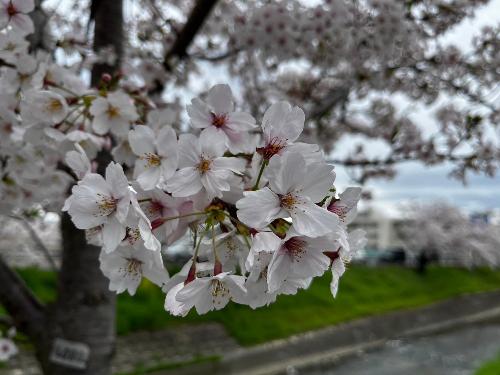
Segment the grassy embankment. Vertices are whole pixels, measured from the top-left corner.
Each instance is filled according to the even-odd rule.
[[[500,289],[500,272],[484,269],[469,271],[460,269],[433,267],[424,275],[418,275],[414,271],[397,267],[370,268],[359,266],[352,266],[342,279],[337,299],[333,299],[329,290],[330,274],[315,280],[309,289],[300,292],[295,296],[280,296],[277,302],[269,307],[253,310],[245,306],[231,304],[224,310],[199,316],[193,311],[185,318],[174,318],[163,310],[164,295],[158,287],[146,282],[141,287],[135,297],[120,295],[118,301],[118,334],[125,334],[138,330],[156,330],[181,324],[214,321],[221,323],[236,340],[244,345],[251,345],[342,322],[365,316],[377,314],[393,310],[417,307],[461,294]],[[55,293],[55,274],[32,269],[20,270],[22,276],[40,298],[45,301],[53,300]]]

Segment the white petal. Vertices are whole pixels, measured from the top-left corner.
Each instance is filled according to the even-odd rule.
[[[175,197],[185,197],[193,195],[199,192],[203,188],[199,171],[193,167],[188,167],[180,170],[176,172],[172,178],[167,184],[167,190]]]
[[[34,10],[34,0],[12,0],[12,3],[17,11],[23,13],[28,13]]]
[[[219,84],[212,87],[209,91],[207,97],[207,103],[213,110],[217,114],[226,114],[232,111],[234,107],[233,102],[233,98],[232,93],[230,87],[226,84]]]
[[[221,157],[226,150],[225,139],[221,137],[215,138],[208,133],[204,131],[200,135],[199,141],[201,150],[203,155],[212,159],[212,158]]]
[[[151,190],[155,188],[160,179],[162,170],[160,167],[146,167],[137,177],[138,182],[144,190]]]
[[[211,127],[212,123],[212,120],[210,108],[201,100],[198,98],[196,98],[191,100],[191,105],[187,105],[186,109],[191,121],[191,125],[196,128],[202,128]]]
[[[126,232],[125,228],[117,219],[112,219],[107,222],[103,227],[102,231],[103,237],[103,250],[108,253],[109,253],[115,250],[121,242],[125,236]]]
[[[144,154],[150,153],[154,154],[156,151],[154,146],[155,140],[155,135],[152,129],[147,126],[141,125],[137,125],[133,130],[129,131],[128,136],[129,143],[133,152],[138,156],[142,156]]]
[[[310,202],[307,202],[299,205],[290,212],[293,222],[293,226],[298,233],[305,236],[314,237],[325,235],[333,231],[338,227],[339,223],[338,217],[334,214]]]
[[[333,166],[323,163],[315,163],[307,166],[305,170],[305,175],[298,185],[297,188],[301,190],[301,194],[310,198],[312,202],[318,203],[326,196],[333,185],[335,179],[335,175],[333,172]]]
[[[124,173],[121,165],[117,163],[111,162],[106,169],[105,173],[106,177],[106,182],[111,186],[113,197],[117,198],[121,198],[129,193],[129,184],[127,179]]]
[[[298,187],[305,183],[304,181],[307,177],[307,172],[305,160],[300,154],[294,153],[285,153],[284,156],[271,158],[269,165],[266,171],[266,176],[269,180],[271,189],[278,194],[284,195],[290,192],[297,190]]]
[[[266,140],[268,141],[274,138],[281,140],[287,140],[291,142],[295,141],[299,136],[302,133],[305,119],[305,113],[298,107],[292,107],[288,102],[276,102],[266,112],[263,119],[262,126]]]
[[[201,150],[199,142],[197,137],[191,134],[182,134],[179,138],[179,168],[192,167],[197,165],[200,161]]]
[[[268,291],[272,293],[278,290],[287,278],[291,270],[292,265],[294,261],[284,250],[280,249],[275,253],[269,265],[268,272]]]
[[[250,227],[258,229],[266,226],[271,223],[274,219],[278,218],[281,210],[279,197],[268,188],[266,187],[257,191],[249,192],[244,192],[244,197],[237,202],[236,203],[238,219]]]

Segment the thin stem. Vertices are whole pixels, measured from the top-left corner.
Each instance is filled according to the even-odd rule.
[[[264,160],[263,160],[260,168],[256,183],[252,189],[253,191],[258,190],[260,181],[263,174],[263,172],[266,166],[267,166],[267,162]]]
[[[212,223],[211,227],[212,243],[212,248],[214,256],[214,259],[216,263],[219,262],[219,261],[216,250],[215,237],[214,226]]]

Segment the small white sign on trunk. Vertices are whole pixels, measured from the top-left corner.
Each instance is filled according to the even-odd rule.
[[[87,362],[90,354],[90,350],[89,346],[83,343],[69,341],[58,338],[54,340],[54,341],[50,357],[50,361],[65,367],[76,369],[87,369]]]

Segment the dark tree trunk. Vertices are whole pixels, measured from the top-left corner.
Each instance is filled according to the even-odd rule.
[[[98,260],[100,248],[87,244],[84,232],[75,228],[68,215],[64,214],[61,219],[61,228],[63,240],[63,254],[58,287],[58,298],[55,304],[47,309],[47,324],[48,332],[47,343],[40,350],[39,356],[45,373],[53,375],[111,375],[111,360],[113,356],[115,341],[115,307],[116,295],[108,290],[108,281],[101,273]],[[90,353],[85,370],[70,368],[51,362],[49,358],[52,351],[55,339],[62,339],[72,342],[82,343],[90,347]]]
[[[44,373],[52,375],[111,375],[111,362],[115,348],[115,336],[116,295],[108,289],[109,282],[103,275],[99,267],[99,258],[100,248],[87,244],[84,231],[76,229],[68,215],[64,213],[61,218],[62,246],[63,250],[61,268],[58,281],[58,299],[54,305],[48,307],[46,315],[47,332],[44,345],[37,347],[38,354]],[[123,8],[122,0],[92,0],[91,17],[94,21],[94,50],[97,52],[106,47],[112,46],[117,56],[115,64],[96,64],[92,71],[92,85],[96,85],[104,73],[114,74],[118,70],[123,51]],[[56,338],[85,345],[91,350],[84,369],[77,369],[55,363],[50,359]],[[102,174],[110,160],[109,151],[101,151],[98,156],[98,172]]]
[[[95,64],[92,71],[92,85],[97,85],[103,73],[108,73],[112,75],[118,70],[123,53],[124,30],[123,27],[123,0],[92,0],[91,18],[95,24],[94,31],[94,41],[93,48],[97,53],[103,49],[112,47],[117,57],[117,61],[112,65],[101,63]]]

